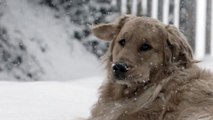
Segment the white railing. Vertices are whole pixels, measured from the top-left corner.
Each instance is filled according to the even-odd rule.
[[[196,12],[196,27],[195,42],[195,54],[197,58],[203,58],[201,57],[205,56],[205,45],[206,41],[205,43],[206,33],[206,1],[208,0],[197,0],[196,3],[197,1]]]
[[[211,11],[211,38],[210,36],[211,42],[211,44],[210,47],[211,45],[210,50],[211,56],[213,56],[213,0],[211,3],[212,8]]]
[[[152,0],[152,5],[151,10],[152,8],[151,12],[151,16],[152,18],[156,18],[157,20],[158,16],[158,0]]]
[[[211,28],[210,39],[211,39],[210,46],[210,54],[213,58],[213,0],[211,2],[212,9],[211,10],[211,18],[208,16],[206,16],[206,14],[207,0],[195,0],[196,2],[196,13],[195,34],[195,38],[194,42],[195,42],[194,50],[196,58],[198,58],[200,59],[206,56],[206,18],[211,19]],[[127,8],[128,1],[126,0],[120,0],[121,4],[121,14],[130,14],[137,15],[138,11],[138,7],[141,7],[140,12],[143,15],[147,15],[148,13],[148,0],[130,0],[131,4],[130,13],[128,13]],[[162,13],[162,22],[165,22],[163,23],[168,24],[170,20],[169,16],[170,0],[163,0]],[[179,27],[180,17],[180,1],[182,0],[174,0],[174,4],[173,23],[176,27]],[[158,19],[159,10],[158,5],[159,7],[159,0],[152,0],[151,7],[151,12],[150,16],[154,18]],[[116,6],[119,0],[112,0],[113,5],[115,5]]]
[[[179,26],[179,15],[180,11],[179,13],[180,9],[180,0],[175,0],[174,3],[174,25]],[[166,5],[169,6],[169,5],[170,4]],[[169,8],[169,7],[168,6],[168,8]],[[168,13],[167,12],[167,14],[168,14]]]
[[[134,15],[137,15],[137,7],[138,3],[137,5],[138,1],[139,0],[132,0],[132,5],[131,9],[132,7],[132,12],[130,12]]]
[[[149,1],[145,0],[141,0],[142,14],[145,15],[146,15],[148,11],[147,7],[148,9],[147,5],[148,7],[148,3],[147,2]]]
[[[169,22],[169,0],[164,0],[163,9],[163,22],[166,24],[170,23]]]

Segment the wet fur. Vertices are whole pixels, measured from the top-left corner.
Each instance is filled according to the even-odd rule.
[[[97,25],[93,27],[93,31],[96,36],[101,39],[104,40],[112,41],[108,51],[105,56],[104,60],[106,64],[106,69],[108,72],[107,79],[100,88],[100,94],[98,102],[94,106],[91,112],[91,117],[87,120],[199,120],[213,120],[213,74],[206,70],[201,69],[196,65],[197,61],[194,60],[191,49],[184,35],[175,27],[171,25],[166,25],[154,19],[144,17],[128,16],[122,16],[114,22],[106,24]],[[141,68],[135,69],[132,74],[141,73],[144,75],[140,78],[144,81],[137,80],[135,83],[133,78],[123,83],[116,82],[112,72],[111,65],[116,60],[128,61],[129,63],[134,64],[136,54],[122,52],[116,51],[115,45],[118,38],[122,31],[128,32],[139,25],[134,25],[134,22],[138,22],[145,25],[143,27],[153,27],[157,30],[156,34],[162,44],[159,48],[159,55],[163,57],[156,60],[158,61],[151,61],[157,66],[148,66],[146,71]],[[148,64],[152,56],[146,55],[142,63],[145,68],[147,63]],[[132,39],[141,37],[138,32],[138,37],[133,35]],[[147,32],[143,34],[147,36],[153,35]],[[150,55],[158,55],[157,51]]]

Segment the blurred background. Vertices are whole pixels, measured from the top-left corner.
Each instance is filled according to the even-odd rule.
[[[212,29],[212,0],[206,0],[203,1],[199,0],[1,0],[0,5],[0,51],[1,55],[0,62],[0,80],[22,80],[26,81],[47,80],[68,80],[91,75],[101,74],[97,67],[100,68],[99,59],[105,52],[109,44],[98,40],[91,34],[90,27],[91,25],[105,22],[109,22],[113,20],[117,17],[123,14],[129,14],[152,17],[158,19],[167,24],[173,24],[180,28],[187,37],[198,59],[204,59],[210,56],[213,56]]]
[[[200,66],[206,68],[213,69],[213,0],[0,0],[0,93],[0,120],[70,120],[70,116],[88,116],[90,107],[96,99],[96,92],[101,83],[104,79],[105,74],[103,68],[101,57],[107,50],[110,43],[98,40],[91,32],[90,29],[91,25],[101,23],[107,23],[124,14],[131,14],[141,16],[148,16],[158,19],[166,24],[173,24],[177,27],[184,33],[193,49],[196,59],[201,60]],[[18,81],[31,81],[29,82],[16,82]]]
[[[123,14],[129,14],[152,17],[158,19],[167,24],[173,24],[182,30],[182,31],[186,36],[194,51],[196,58],[206,61],[209,63],[213,54],[213,44],[212,40],[213,30],[213,14],[213,5],[212,0],[129,0],[0,0],[0,57],[0,80],[7,80],[35,81],[42,80],[68,80],[100,74],[102,74],[102,68],[100,64],[100,58],[106,51],[109,43],[100,41],[91,34],[90,27],[91,25],[111,21]],[[207,67],[212,66],[208,64]]]

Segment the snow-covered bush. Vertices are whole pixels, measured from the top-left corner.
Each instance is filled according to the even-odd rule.
[[[70,22],[67,16],[57,16],[60,14],[58,12],[51,9],[49,7],[38,4],[38,1],[30,0],[5,0],[0,2],[0,57],[0,80],[65,80],[69,80],[81,77],[88,76],[92,76],[99,73],[100,70],[98,69],[99,63],[96,57],[90,53],[85,48],[82,44],[73,37],[75,30],[79,30],[82,28],[80,26]]]
[[[92,35],[91,36],[90,26],[93,24],[112,21],[117,15],[118,17],[118,10],[113,7],[112,6],[110,2],[112,1],[110,0],[40,0],[39,4],[43,5],[48,6],[57,11],[58,11],[58,17],[64,16],[69,16],[69,21],[78,26],[78,29],[73,30],[73,35],[72,37],[83,43],[82,44],[90,51],[99,57],[103,55],[107,48],[107,43],[99,41]]]

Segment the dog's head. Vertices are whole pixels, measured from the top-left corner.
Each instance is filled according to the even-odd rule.
[[[119,83],[130,84],[141,83],[146,82],[152,79],[156,75],[160,72],[166,72],[170,71],[174,68],[182,68],[189,67],[193,60],[192,51],[183,34],[175,27],[171,25],[166,25],[157,20],[151,18],[145,17],[127,16],[123,16],[111,23],[97,25],[92,28],[93,33],[100,39],[108,41],[112,41],[109,49],[107,55],[107,67],[109,74],[110,79]]]

